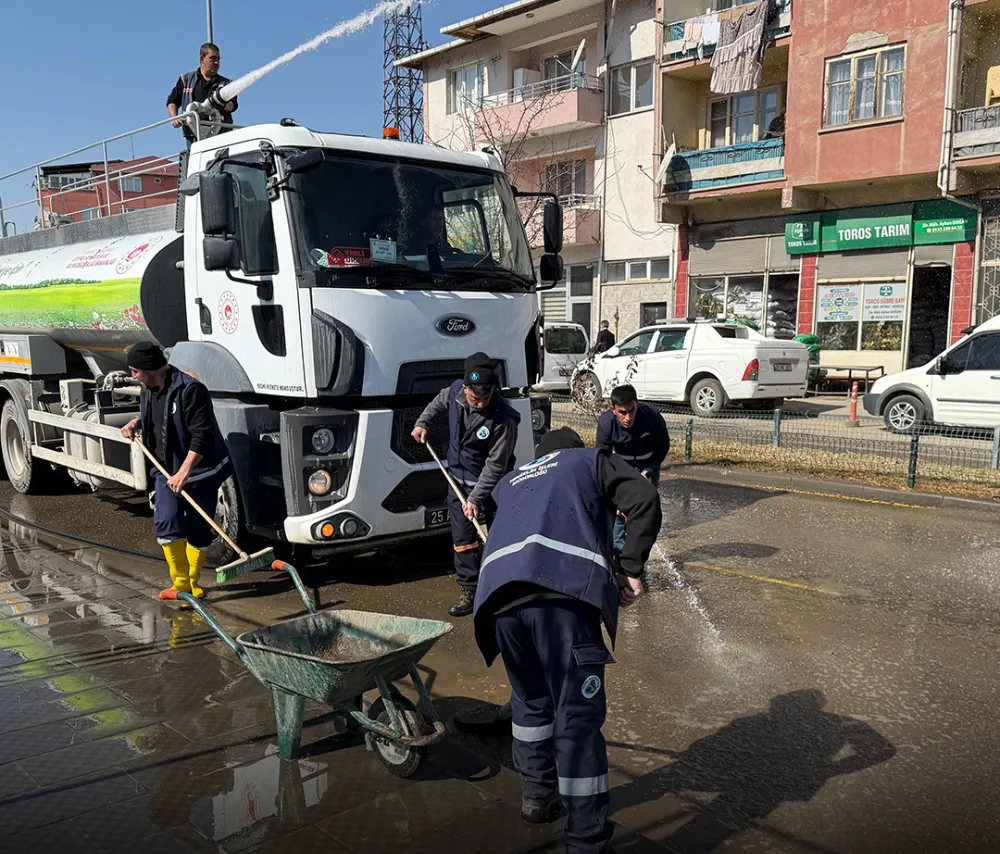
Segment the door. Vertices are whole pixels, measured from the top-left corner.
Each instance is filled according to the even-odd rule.
[[[666,328],[659,331],[650,353],[646,358],[646,367],[645,382],[648,394],[651,399],[667,400],[682,399],[685,391],[689,351],[688,336],[690,326]]]
[[[566,325],[546,328],[544,332],[545,358],[543,384],[547,386],[564,386],[568,388],[570,378],[576,366],[586,358],[588,349],[587,339],[582,327]]]
[[[300,296],[285,209],[280,199],[272,205],[266,191],[266,176],[262,168],[255,168],[262,160],[257,144],[248,144],[249,148],[235,146],[229,157],[239,158],[240,163],[225,163],[221,170],[233,176],[237,236],[239,241],[240,269],[229,271],[206,271],[201,263],[197,265],[197,304],[188,316],[192,339],[220,344],[235,357],[258,392],[291,397],[304,397],[310,393],[306,382],[315,383],[313,372],[305,372],[299,305]],[[199,244],[196,258],[202,258]]]
[[[640,400],[646,395],[645,372],[647,355],[655,336],[655,330],[639,331],[626,339],[615,349],[610,350],[599,359],[601,385],[605,396],[609,396],[613,389],[621,385],[630,384],[634,386]],[[610,356],[610,352],[615,352],[616,356]]]
[[[1000,425],[1000,331],[976,335],[944,356],[945,373],[934,376],[931,386],[935,421],[961,426],[994,427]]]

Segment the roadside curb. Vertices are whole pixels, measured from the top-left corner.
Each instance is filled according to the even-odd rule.
[[[1000,503],[924,492],[898,490],[834,480],[828,480],[783,474],[769,474],[680,462],[669,464],[663,471],[669,477],[687,477],[708,482],[812,492],[835,498],[842,498],[930,508],[956,509],[991,514],[1000,516]]]

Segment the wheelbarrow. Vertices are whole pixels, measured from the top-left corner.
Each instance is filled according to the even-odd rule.
[[[349,610],[317,612],[293,566],[276,560],[271,568],[289,573],[309,613],[273,626],[253,629],[234,638],[214,619],[203,602],[184,592],[175,597],[192,607],[237,656],[242,664],[273,694],[280,758],[293,761],[300,755],[305,699],[311,699],[330,706],[346,717],[349,729],[364,734],[369,749],[392,774],[404,778],[412,775],[420,765],[428,746],[444,739],[445,726],[436,713],[416,665],[437,640],[453,628],[447,622]],[[419,707],[412,704],[392,683],[409,675],[419,699]],[[363,695],[377,688],[379,697],[369,704]]]

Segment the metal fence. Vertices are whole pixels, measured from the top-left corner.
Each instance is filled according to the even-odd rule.
[[[885,487],[918,489],[973,498],[1000,500],[1000,429],[972,429],[923,426],[911,434],[893,434],[886,429],[881,419],[862,417],[852,424],[845,416],[817,415],[785,409],[767,413],[732,409],[712,418],[695,417],[688,408],[659,406],[671,434],[670,460],[676,461],[846,480]],[[552,426],[570,426],[592,444],[596,437],[596,413],[568,398],[553,398]]]

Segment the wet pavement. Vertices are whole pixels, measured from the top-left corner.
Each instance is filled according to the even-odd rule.
[[[1000,542],[995,518],[950,510],[910,508],[667,477],[661,485],[666,523],[649,568],[651,593],[623,616],[616,658],[608,673],[610,760],[617,850],[630,852],[997,852],[1000,848],[1000,737],[995,726],[1000,639]],[[518,820],[519,782],[509,767],[509,740],[450,732],[410,780],[394,778],[328,708],[309,705],[300,761],[280,761],[270,696],[196,615],[162,605],[153,597],[166,578],[162,564],[44,537],[24,525],[8,524],[0,550],[0,831],[8,851],[281,852],[560,852],[559,826],[533,827]],[[320,604],[445,620],[457,588],[447,575],[448,541],[432,541],[306,569],[305,580]],[[136,502],[119,496],[18,496],[0,482],[0,507],[50,528],[140,551],[155,551],[149,520]],[[502,702],[508,693],[502,669],[487,670],[473,647],[470,621],[462,620],[421,662],[421,671],[443,718],[482,700]],[[286,578],[267,573],[209,590],[209,605],[229,631],[237,632],[300,615],[305,609]]]

